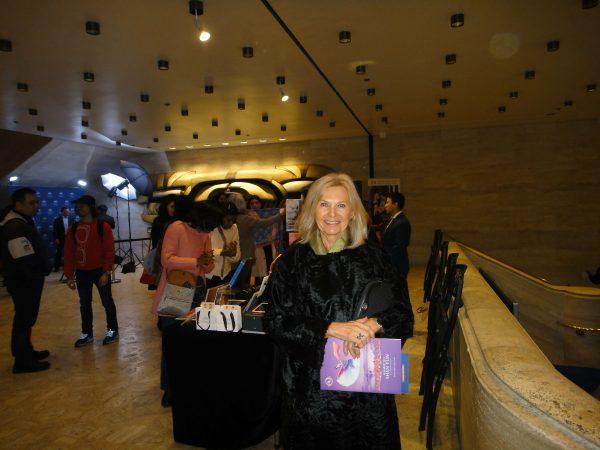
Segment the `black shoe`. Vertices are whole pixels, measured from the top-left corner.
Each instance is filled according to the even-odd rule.
[[[15,362],[12,371],[14,374],[25,373],[37,372],[46,370],[50,368],[50,363],[46,361],[40,361],[33,360],[23,363],[19,363]]]
[[[75,343],[74,346],[77,347],[82,347],[89,344],[93,342],[93,334],[90,334],[82,333],[79,338]]]
[[[32,354],[33,358],[36,360],[42,360],[47,358],[50,356],[50,352],[47,350],[38,351],[34,350]]]
[[[116,331],[108,329],[102,343],[104,344],[102,345],[107,345],[112,343],[118,340],[119,336],[118,331]]]
[[[167,408],[172,406],[172,401],[171,396],[169,391],[164,391],[163,397],[162,397],[161,401],[161,405],[163,408]]]

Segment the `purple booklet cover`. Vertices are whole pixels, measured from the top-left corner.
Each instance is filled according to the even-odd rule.
[[[336,338],[328,338],[325,348],[325,354],[320,375],[321,390],[327,390],[374,393],[400,394],[408,392],[408,355],[403,355],[401,351],[401,340],[397,339],[374,338],[361,351],[359,358],[354,359],[348,354],[344,354],[344,341]]]

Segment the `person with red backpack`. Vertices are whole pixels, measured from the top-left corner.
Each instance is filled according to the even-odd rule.
[[[82,333],[75,343],[75,347],[81,347],[93,342],[93,328],[92,295],[93,284],[97,287],[106,314],[107,326],[107,331],[103,341],[104,346],[117,340],[119,336],[116,308],[111,294],[110,277],[114,262],[114,241],[111,228],[108,223],[98,219],[98,212],[95,199],[89,195],[85,195],[75,201],[77,213],[81,219],[70,227],[65,237],[64,271],[69,289],[78,290],[82,323]]]

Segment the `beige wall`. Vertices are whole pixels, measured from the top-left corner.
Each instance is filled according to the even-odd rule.
[[[600,124],[596,121],[573,121],[560,123],[516,125],[484,128],[432,131],[389,136],[375,141],[375,168],[377,177],[399,177],[407,200],[406,211],[413,224],[412,261],[417,264],[426,262],[434,229],[440,227],[457,239],[536,276],[543,277],[557,284],[585,284],[581,271],[596,268],[600,263]],[[347,173],[365,183],[368,178],[368,146],[366,137],[342,139],[191,151],[169,152],[168,157],[173,170],[195,169],[200,170],[256,168],[298,163],[322,164]]]

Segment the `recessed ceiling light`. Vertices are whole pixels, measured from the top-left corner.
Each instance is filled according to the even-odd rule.
[[[246,46],[242,48],[242,56],[245,58],[252,58],[253,56],[253,48],[249,46]]]
[[[84,81],[89,82],[94,82],[95,78],[94,73],[90,72],[84,72],[83,77]]]
[[[29,108],[28,111],[29,115],[36,116],[38,115],[38,110],[34,108]]]
[[[590,9],[596,7],[598,4],[598,0],[582,0],[582,9]]]
[[[283,132],[287,131],[287,127],[286,124],[282,124],[280,127],[280,130]]]
[[[87,134],[85,133],[81,133],[80,137],[81,137],[82,140],[86,140],[87,138]]]
[[[241,144],[246,144],[249,142],[245,141],[241,141]]]
[[[374,89],[376,88],[368,88],[367,90],[367,94],[368,96],[372,96],[375,95],[376,90]]]
[[[268,142],[267,141],[267,139],[259,139],[259,142],[264,143]]]
[[[193,134],[193,139],[197,140],[198,138],[198,134],[199,133],[195,132]]]
[[[262,116],[262,122],[268,122],[269,120],[269,118],[268,113],[263,113]]]
[[[331,128],[335,127],[336,123],[335,121],[330,121],[329,123],[329,127],[333,127]]]
[[[451,86],[451,80],[443,80],[442,83],[442,88],[450,88]]]
[[[11,176],[9,179],[10,182],[14,182],[18,180],[20,178],[17,176]]]
[[[378,111],[382,111],[383,107],[383,105],[381,104],[376,104],[375,106],[375,110]]]
[[[174,150],[177,148],[175,147],[169,147],[170,150]]]
[[[159,138],[155,137],[153,138],[153,142],[158,143],[159,142]]]
[[[126,129],[122,129],[121,131],[121,135],[123,136],[127,136],[128,135],[128,131]]]
[[[168,60],[158,60],[157,65],[159,70],[169,70],[169,64]]]
[[[279,85],[284,85],[286,81],[285,78],[285,77],[286,76],[280,75],[276,77],[276,84]]]
[[[229,146],[229,142],[223,142],[222,145],[225,146]]]
[[[171,127],[170,124],[166,124],[164,127],[164,128],[166,132],[170,132],[171,131]]]
[[[443,106],[447,105],[448,101],[447,98],[441,98],[439,99],[439,103],[442,107]]]
[[[506,106],[503,105],[498,107],[498,111],[499,113],[503,113],[506,112]]]
[[[382,118],[381,116],[381,122],[385,124],[389,123],[388,122],[388,118],[387,116],[383,116]]]
[[[524,73],[524,76],[526,80],[530,80],[535,78],[535,70],[529,70]]]
[[[189,112],[187,108],[182,108],[181,113],[182,116],[188,116],[189,114]]]
[[[199,36],[199,40],[202,42],[204,42],[208,41],[211,37],[211,36],[210,32],[204,30],[200,32]]]
[[[443,112],[438,112],[437,115],[438,118],[443,118],[445,117],[445,113]]]
[[[316,112],[316,116],[319,117],[323,117],[323,110],[317,110]]]
[[[45,128],[43,125],[38,125],[36,128],[38,132],[44,132]]]
[[[214,90],[214,86],[209,84],[205,85],[205,93],[208,94],[213,94]]]
[[[446,54],[445,56],[445,60],[446,64],[455,64],[456,62],[456,54],[452,53],[453,54]]]
[[[279,138],[279,141],[286,141],[286,138]]]
[[[307,96],[305,95],[301,95],[299,99],[299,102],[305,104],[303,103],[307,103]]]
[[[17,90],[20,92],[28,92],[28,85],[25,83],[19,83],[21,82],[17,83]]]
[[[355,73],[359,75],[364,75],[366,72],[366,65],[357,65],[355,69]]]
[[[589,92],[594,92],[596,89],[596,83],[591,83],[586,86],[586,91]]]
[[[81,122],[81,126],[84,127],[88,127],[89,125],[89,123],[87,119],[83,118],[82,118]]]
[[[100,34],[100,24],[97,22],[91,21],[87,21],[85,25],[86,32],[87,34],[95,36]]]
[[[12,52],[12,42],[9,40],[4,39],[0,39],[0,51],[8,52]]]
[[[240,98],[237,102],[237,106],[239,110],[245,110],[245,100]]]
[[[560,42],[557,40],[552,40],[547,43],[547,51],[549,52],[553,52],[558,50],[560,45]]]
[[[451,16],[451,27],[454,28],[462,27],[464,24],[464,14],[462,13],[458,13]]]
[[[351,32],[349,31],[340,31],[339,34],[339,43],[346,44],[350,43],[351,41]]]
[[[239,136],[240,134],[241,136],[241,131],[240,129],[236,129],[235,131],[235,135]]]
[[[140,96],[141,103],[142,102],[149,102],[149,98],[150,100],[149,94],[145,93],[141,93]]]
[[[135,114],[130,114],[129,117],[129,121],[132,122],[136,122],[137,120],[137,118]]]
[[[567,107],[572,107],[573,103],[573,101],[571,100],[565,100],[564,102],[564,106]]]
[[[509,97],[512,99],[517,99],[519,95],[518,91],[512,91],[509,93]]]
[[[218,127],[218,119],[214,118],[211,121],[212,128],[213,127]]]
[[[87,182],[83,180],[78,180],[77,183],[79,186],[83,187],[87,186]]]

